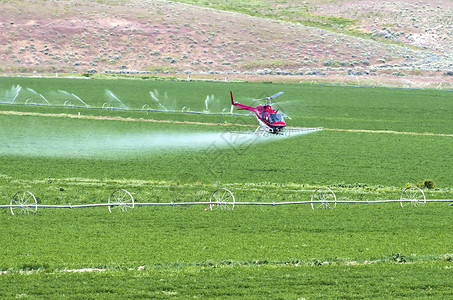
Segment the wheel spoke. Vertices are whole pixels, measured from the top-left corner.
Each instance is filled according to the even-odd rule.
[[[215,194],[214,193],[214,197],[217,203],[220,203],[221,199],[219,195]]]

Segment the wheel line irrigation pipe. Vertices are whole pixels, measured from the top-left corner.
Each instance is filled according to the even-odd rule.
[[[348,200],[326,201],[318,200],[320,201],[302,201],[280,202],[234,202],[234,205],[272,205],[270,206],[285,205],[310,204],[315,203],[343,203],[362,204],[366,204],[404,202],[414,202],[414,200],[375,200],[371,201],[355,200]],[[0,205],[0,208],[23,207],[53,208],[68,208],[70,209],[75,208],[94,207],[117,206],[123,206],[127,204],[121,203],[98,203],[96,204],[89,204],[71,205],[73,204],[61,205],[28,204],[22,205],[18,204],[4,205]],[[171,206],[194,205],[212,205],[217,203],[215,202],[180,202],[158,203],[139,203],[133,202],[134,206]],[[453,199],[430,199],[425,202],[453,202]]]
[[[347,200],[338,200],[334,192],[328,187],[322,187],[315,190],[311,197],[310,201],[270,202],[236,202],[234,195],[231,191],[225,188],[218,188],[212,193],[208,202],[174,202],[154,203],[150,202],[142,203],[135,203],[134,199],[131,193],[126,190],[120,188],[111,193],[108,199],[108,203],[82,204],[51,205],[43,204],[38,204],[36,197],[30,191],[19,191],[13,196],[9,205],[0,205],[0,208],[9,208],[12,214],[27,214],[31,213],[36,214],[38,207],[43,208],[67,208],[100,207],[107,206],[111,214],[113,208],[123,211],[128,211],[133,210],[135,206],[166,206],[189,205],[210,205],[205,209],[215,210],[220,209],[233,210],[235,205],[270,205],[274,206],[279,205],[311,204],[312,209],[319,208],[328,208],[332,209],[336,207],[337,203],[354,203],[358,204],[387,203],[399,202],[402,207],[409,205],[420,206],[425,206],[427,202],[453,202],[453,199],[434,199],[426,200],[426,197],[422,189],[414,186],[404,189],[399,200],[379,200],[367,201]]]

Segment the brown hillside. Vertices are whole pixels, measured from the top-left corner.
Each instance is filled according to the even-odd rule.
[[[392,74],[397,75],[444,75],[453,70],[452,38],[453,32],[450,10],[453,1],[447,1],[447,8],[434,3],[428,6],[421,1],[405,1],[401,3],[375,3],[371,1],[340,1],[343,5],[335,5],[330,1],[321,1],[319,5],[310,7],[311,12],[330,16],[355,18],[354,30],[377,36],[382,41],[301,25],[296,18],[287,21],[254,17],[244,14],[222,11],[169,1],[90,1],[86,0],[54,1],[13,0],[0,2],[0,40],[0,73],[28,72],[70,72],[143,71],[165,73],[257,74],[342,75]],[[286,1],[287,5],[295,5],[293,1]]]

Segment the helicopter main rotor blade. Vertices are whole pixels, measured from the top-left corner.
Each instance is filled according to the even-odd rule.
[[[276,94],[269,97],[262,98],[258,99],[254,99],[253,101],[257,101],[268,100],[275,98],[283,94],[284,94],[284,92],[280,92]]]
[[[283,94],[285,92],[280,92],[267,98],[268,99],[272,99],[277,97]]]

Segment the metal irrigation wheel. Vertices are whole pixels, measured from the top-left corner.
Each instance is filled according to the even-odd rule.
[[[212,193],[210,197],[210,210],[218,210],[216,209],[225,210],[233,210],[234,208],[235,202],[235,198],[233,193],[229,190],[225,188],[219,188]]]
[[[27,191],[20,191],[15,194],[12,198],[10,204],[10,208],[12,215],[19,214],[27,214],[31,213],[35,214],[37,210],[37,201],[35,197],[31,192]]]
[[[403,190],[400,200],[401,207],[407,206],[411,204],[414,206],[425,206],[426,202],[426,198],[424,193],[423,190],[418,187],[414,186],[411,186]]]
[[[318,208],[325,209],[329,208],[332,209],[336,207],[336,196],[335,194],[330,188],[326,187],[322,187],[315,190],[315,191],[312,195],[311,199],[311,203],[312,209]]]
[[[115,191],[109,196],[108,202],[109,206],[108,207],[110,214],[114,210],[125,212],[132,211],[134,208],[134,199],[132,195],[126,190],[123,189],[119,189]]]

